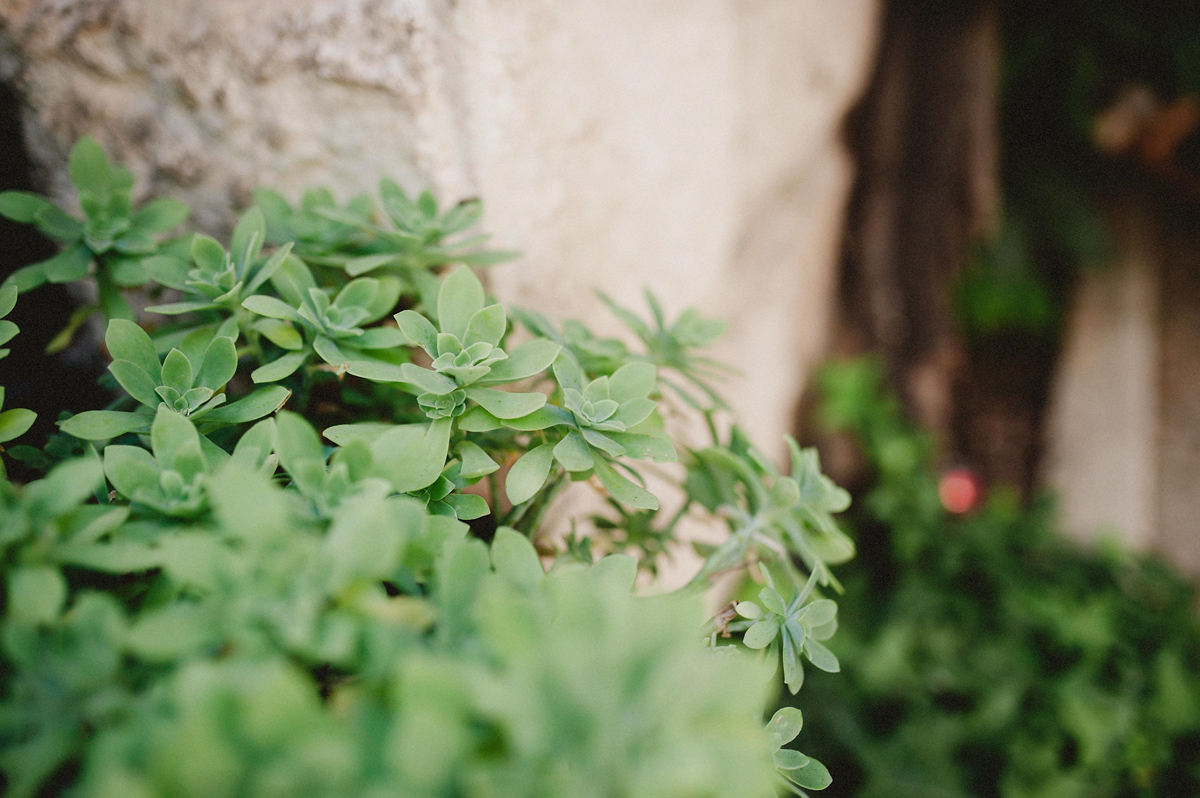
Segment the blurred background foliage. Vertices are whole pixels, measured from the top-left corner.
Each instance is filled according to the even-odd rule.
[[[1113,243],[1101,211],[1104,199],[1123,187],[1144,190],[1149,181],[1167,185],[1190,202],[1200,198],[1200,136],[1193,135],[1200,118],[1200,5],[1190,0],[1064,0],[1053,4],[1031,0],[1004,0],[998,7],[1002,40],[998,104],[1003,220],[993,235],[980,242],[958,280],[955,302],[966,333],[989,334],[1013,331],[1054,338],[1075,269],[1104,266],[1112,257]]]
[[[799,741],[836,774],[831,796],[1056,798],[1122,796],[1187,796],[1200,794],[1200,628],[1193,610],[1194,588],[1156,559],[1131,555],[1113,544],[1082,552],[1055,533],[1050,499],[1042,496],[1023,507],[1014,491],[996,490],[981,505],[962,515],[948,512],[939,498],[940,477],[931,438],[904,420],[898,402],[885,388],[878,363],[865,359],[830,365],[823,373],[822,423],[852,434],[862,448],[876,482],[847,515],[860,556],[845,568],[845,594],[838,599],[843,629],[831,646],[845,667],[837,680],[815,672],[806,687],[805,709],[815,730]]]
[[[946,177],[948,158],[969,166],[979,153],[937,150],[938,113],[971,89],[953,71],[976,56],[950,46],[981,27],[997,35],[993,134],[998,155],[993,214],[959,264],[939,261],[934,269],[902,249],[915,239],[901,234],[889,242],[898,289],[908,345],[863,311],[879,265],[852,248],[842,280],[852,343],[841,350],[869,355],[833,363],[821,375],[810,420],[837,475],[854,489],[855,501],[844,518],[859,554],[846,569],[839,605],[842,632],[831,647],[844,665],[837,680],[816,672],[806,686],[810,730],[798,742],[837,775],[828,794],[864,798],[1102,798],[1200,795],[1200,637],[1194,584],[1158,558],[1132,554],[1112,539],[1085,551],[1060,534],[1053,495],[1040,485],[1042,423],[1072,295],[1084,270],[1111,268],[1117,251],[1111,212],[1125,199],[1171,209],[1187,220],[1200,204],[1200,7],[1194,0],[1011,0],[947,3],[893,0],[888,5],[878,66],[856,133],[859,158],[870,169],[889,134],[909,137],[900,152],[904,200],[923,201],[919,192],[961,188]],[[953,424],[940,424],[911,388],[925,363],[944,369],[953,390]],[[939,47],[924,65],[944,71],[939,84],[914,71],[907,110],[888,116],[888,72]],[[959,365],[911,354],[941,333],[928,295],[948,301]],[[1021,419],[1021,443],[1005,442],[1020,466],[1008,469],[982,439],[984,415]],[[953,203],[979,201],[963,192],[930,217],[967,228]],[[966,479],[968,495],[959,507],[947,490],[950,479]],[[870,183],[870,171],[860,193],[896,191],[886,180]],[[910,164],[913,154],[926,158],[924,172]],[[920,97],[921,87],[945,96]]]

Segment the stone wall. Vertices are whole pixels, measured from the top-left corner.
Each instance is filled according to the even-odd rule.
[[[1109,199],[1108,217],[1118,250],[1112,265],[1083,273],[1070,310],[1062,359],[1052,399],[1048,441],[1047,477],[1059,495],[1061,517],[1067,532],[1084,542],[1108,535],[1138,549],[1160,552],[1192,576],[1200,576],[1200,494],[1196,489],[1200,463],[1200,248],[1195,207],[1177,198],[1145,191]]]

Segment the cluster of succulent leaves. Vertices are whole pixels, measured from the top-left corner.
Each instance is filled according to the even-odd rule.
[[[791,748],[802,718],[790,707],[763,724],[779,663],[793,694],[799,687],[802,659],[832,671],[838,662],[822,643],[836,629],[836,605],[821,592],[839,588],[828,566],[851,557],[854,548],[829,515],[846,508],[846,496],[821,475],[815,455],[792,446],[792,475],[784,476],[734,428],[725,445],[718,441],[717,367],[700,352],[724,327],[689,310],[671,323],[650,297],[651,323],[613,304],[643,347],[597,337],[576,321],[557,326],[534,311],[509,312],[489,299],[471,267],[504,260],[468,232],[480,217],[476,200],[442,211],[427,193],[413,201],[392,181],[382,183],[382,208],[366,197],[339,207],[327,192],[309,192],[297,208],[265,190],[239,219],[227,245],[199,233],[158,241],[188,215],[179,204],[157,200],[133,211],[130,175],[85,138],[69,159],[84,221],[32,194],[0,193],[0,212],[55,235],[72,254],[18,271],[0,288],[0,311],[45,281],[93,280],[98,284],[114,398],[110,406],[65,417],[44,447],[22,446],[21,460],[43,476],[22,485],[0,480],[0,786],[10,796],[759,796],[824,788],[831,780],[821,763]],[[698,513],[726,522],[731,533],[686,589],[653,598],[634,595],[635,578],[672,553],[678,521]],[[561,550],[540,536],[545,509],[571,481],[591,483],[611,508],[590,538],[573,537]],[[705,415],[714,443],[679,454],[665,430],[664,402],[676,401]],[[665,521],[637,463],[679,461],[681,505]],[[705,621],[702,594],[716,576],[742,573],[746,592],[767,588]],[[119,290],[125,285],[156,298],[136,324]],[[14,409],[0,415],[4,441],[27,431],[32,414]],[[1,344],[17,331],[0,320]]]
[[[818,754],[838,775],[838,795],[1045,798],[1200,795],[1200,624],[1195,613],[1194,587],[1165,566],[1107,545],[1084,553],[1055,534],[1049,501],[1023,508],[1013,494],[997,489],[974,514],[954,517],[940,506],[931,441],[904,421],[895,399],[884,392],[878,367],[868,360],[830,367],[823,381],[825,421],[857,437],[877,479],[855,516],[861,553],[841,574],[847,590],[838,602],[847,625],[830,646],[849,667],[838,679],[814,678],[804,690],[806,716],[821,733],[800,738],[805,750]]]

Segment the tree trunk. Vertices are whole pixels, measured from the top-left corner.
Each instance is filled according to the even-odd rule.
[[[974,240],[993,226],[997,206],[996,81],[997,38],[995,9],[987,2],[938,3],[894,0],[889,5],[872,85],[850,121],[850,138],[860,169],[849,208],[841,273],[839,349],[869,349],[880,353],[889,376],[914,418],[946,441],[951,427],[953,385],[963,357],[963,344],[953,318],[949,292]]]

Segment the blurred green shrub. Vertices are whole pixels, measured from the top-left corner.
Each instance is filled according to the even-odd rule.
[[[806,712],[822,734],[800,737],[803,748],[820,756],[840,777],[832,793],[867,797],[1096,798],[1123,796],[1192,796],[1200,794],[1200,638],[1191,586],[1153,559],[1127,554],[1112,544],[1081,552],[1054,533],[1050,503],[1043,499],[1024,509],[1012,493],[997,488],[974,512],[956,517],[941,507],[931,441],[904,421],[895,400],[884,391],[878,368],[869,359],[828,366],[822,377],[824,424],[854,434],[874,471],[876,482],[853,518],[860,557],[844,571],[845,594],[839,601],[844,630],[830,645],[846,667],[837,680],[815,676],[806,687]]]

